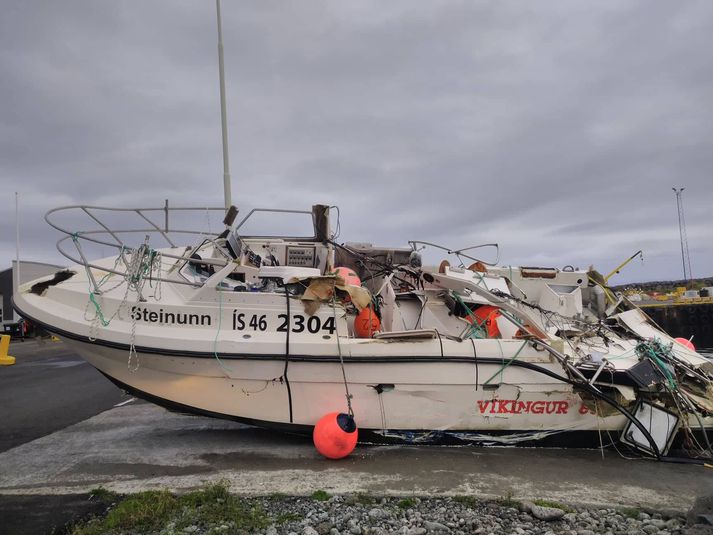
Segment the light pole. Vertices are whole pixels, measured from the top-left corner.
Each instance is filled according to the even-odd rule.
[[[224,69],[222,27],[220,4],[220,0],[216,0],[218,35],[219,70],[220,86],[221,120],[222,128],[223,155],[224,177],[224,199],[226,211],[232,205],[231,193],[231,180],[229,168],[228,141],[226,110],[225,78]]]
[[[673,187],[672,189],[676,195],[679,229],[683,274],[684,279],[688,281],[692,280],[692,275],[691,271],[690,258],[688,246],[685,220],[682,197],[682,193],[685,189],[685,187],[677,188]]]

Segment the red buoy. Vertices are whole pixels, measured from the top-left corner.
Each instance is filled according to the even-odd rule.
[[[501,314],[499,308],[491,305],[482,305],[471,314],[467,315],[465,319],[472,324],[475,323],[480,327],[486,330],[488,338],[499,338],[501,335],[497,321]]]
[[[355,448],[358,436],[358,431],[354,419],[349,414],[334,412],[326,415],[321,418],[314,427],[313,436],[313,441],[316,448],[321,455],[330,459],[339,459],[345,457],[351,453]]]
[[[373,336],[373,334],[380,331],[381,327],[380,319],[370,305],[360,311],[357,316],[354,323],[354,331],[358,338],[369,338]]]
[[[693,351],[696,351],[695,345],[689,340],[685,338],[681,337],[678,337],[674,339],[675,341]]]
[[[356,286],[361,286],[361,281],[357,274],[351,269],[346,267],[335,267],[335,273],[344,280],[346,284]]]

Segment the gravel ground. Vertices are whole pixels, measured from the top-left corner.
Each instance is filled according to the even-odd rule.
[[[564,508],[543,507],[526,502],[518,503],[508,500],[490,502],[464,498],[375,498],[358,496],[332,496],[323,501],[303,497],[263,498],[245,498],[252,504],[264,509],[272,523],[264,529],[254,532],[266,535],[288,534],[293,535],[336,535],[340,534],[373,535],[391,533],[418,535],[435,534],[540,534],[544,535],[557,534],[586,535],[599,534],[622,535],[669,535],[686,533],[686,519],[682,516],[667,517],[660,514],[649,514],[630,509]],[[236,533],[235,527],[227,523],[206,526],[192,525],[178,530],[170,524],[160,531],[161,535],[178,534],[209,534]]]

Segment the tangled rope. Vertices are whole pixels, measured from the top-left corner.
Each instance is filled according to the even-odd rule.
[[[89,285],[89,296],[84,315],[85,320],[90,321],[89,341],[96,341],[100,327],[108,327],[112,320],[117,317],[123,319],[122,311],[128,313],[129,293],[133,291],[136,296],[134,306],[143,300],[143,291],[147,281],[154,279],[153,272],[157,272],[157,278],[161,279],[162,269],[162,254],[149,246],[147,236],[143,244],[134,250],[123,246],[114,263],[113,271],[118,271],[119,264],[123,263],[126,269],[115,285],[105,288],[113,273],[109,272],[94,285],[89,270],[89,266],[85,264],[88,275]],[[123,297],[115,311],[111,315],[107,315],[103,309],[103,295],[126,284]],[[129,353],[127,364],[128,369],[133,372],[139,369],[139,359],[135,348],[136,322],[134,315],[129,315],[132,320]],[[159,279],[156,284],[153,297],[157,300],[161,300],[161,283]],[[75,233],[72,237],[78,247],[78,237]],[[89,315],[91,309],[94,315]]]
[[[699,413],[699,408],[696,403],[682,387],[684,378],[694,379],[703,384],[710,383],[710,379],[695,371],[676,358],[673,349],[673,343],[667,344],[656,338],[651,340],[642,341],[636,346],[635,351],[640,360],[649,360],[660,375],[664,381],[658,384],[662,387],[664,393],[668,394],[671,407],[679,418],[679,422],[686,433],[688,446],[697,452],[700,456],[709,457],[713,456],[713,450],[704,424]],[[689,422],[690,414],[696,419],[705,445],[701,445],[694,435]]]

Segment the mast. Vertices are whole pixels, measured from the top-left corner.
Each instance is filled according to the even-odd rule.
[[[216,0],[217,21],[218,31],[218,45],[219,67],[221,112],[222,132],[223,158],[224,175],[223,177],[224,185],[224,199],[226,211],[232,205],[231,194],[231,180],[229,168],[228,139],[226,112],[225,80],[224,69],[224,63],[221,16],[220,0]]]
[[[692,276],[686,229],[682,198],[682,193],[685,189],[685,187],[678,188],[671,188],[675,192],[677,203],[678,218],[681,252],[683,268],[683,275],[685,280],[690,281],[692,280]]]

